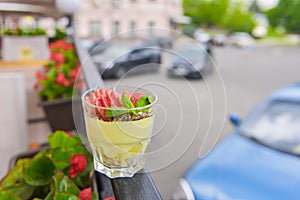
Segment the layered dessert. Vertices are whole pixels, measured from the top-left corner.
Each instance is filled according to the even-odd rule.
[[[144,167],[144,153],[147,151],[151,136],[153,125],[153,119],[152,96],[143,94],[139,92],[126,91],[121,93],[108,89],[102,88],[96,90],[90,91],[84,95],[84,109],[88,139],[92,148],[94,157],[96,170],[101,171],[103,167],[111,169],[132,168],[139,169]]]

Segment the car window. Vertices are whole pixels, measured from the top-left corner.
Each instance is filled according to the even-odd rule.
[[[277,102],[269,105],[260,113],[248,120],[245,120],[241,127],[241,132],[246,136],[257,139],[259,141],[271,147],[295,154],[300,154],[300,103],[281,102]]]

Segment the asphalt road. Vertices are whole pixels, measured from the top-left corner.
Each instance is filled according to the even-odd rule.
[[[300,47],[267,46],[261,45],[250,51],[244,50],[229,46],[222,48],[217,48],[213,49],[215,66],[211,73],[206,74],[202,80],[196,80],[174,79],[168,78],[166,72],[167,64],[163,65],[158,73],[135,75],[137,76],[126,76],[118,81],[114,80],[105,80],[106,85],[121,84],[143,86],[157,93],[159,100],[157,106],[156,117],[152,141],[149,152],[147,155],[147,165],[148,171],[150,171],[155,183],[162,195],[163,199],[169,199],[179,179],[184,173],[197,159],[202,158],[207,155],[217,142],[221,140],[234,129],[227,119],[228,114],[233,113],[238,113],[242,118],[258,103],[273,91],[288,84],[299,81],[300,67]]]

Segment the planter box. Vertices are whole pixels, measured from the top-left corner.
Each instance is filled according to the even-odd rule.
[[[47,60],[49,59],[49,55],[48,38],[44,36],[23,36],[25,37],[17,36],[6,36],[2,38],[2,59],[5,61],[18,61],[39,60]]]
[[[72,106],[72,99],[57,99],[59,100],[51,101],[42,101],[40,104],[43,108],[47,119],[49,123],[52,130],[52,131],[61,130],[68,131],[75,130],[75,125],[73,117]],[[76,99],[75,101],[76,105],[78,103],[82,104],[81,103],[80,99]]]

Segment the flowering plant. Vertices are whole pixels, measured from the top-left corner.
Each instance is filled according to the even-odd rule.
[[[41,69],[36,72],[37,81],[34,86],[38,91],[39,98],[43,100],[54,100],[58,98],[68,98],[72,97],[73,93],[73,89],[76,77],[80,70],[80,66],[78,58],[73,44],[71,44],[62,39],[54,42],[49,45],[50,49],[50,59]],[[77,81],[75,87],[76,89],[80,89],[83,85],[83,81]]]
[[[79,138],[62,131],[57,131],[48,137],[49,144],[50,148],[45,150],[41,151],[32,158],[23,158],[18,160],[14,168],[10,170],[6,177],[3,178],[0,183],[0,199],[22,200],[29,199],[63,199],[86,200],[97,199],[97,195],[91,191],[91,178],[94,171],[92,161],[92,157],[81,143]]]

